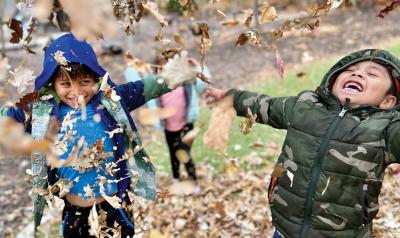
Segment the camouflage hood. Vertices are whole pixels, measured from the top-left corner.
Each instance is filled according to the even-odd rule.
[[[344,57],[337,62],[327,73],[324,77],[319,88],[319,94],[323,97],[332,99],[333,96],[330,89],[332,84],[336,78],[336,76],[346,68],[358,62],[370,60],[391,69],[389,73],[395,81],[396,87],[398,94],[400,94],[400,60],[396,57],[390,53],[384,50],[376,49],[366,49],[364,50],[356,51]]]

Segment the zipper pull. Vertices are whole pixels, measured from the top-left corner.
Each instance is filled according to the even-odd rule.
[[[339,117],[343,117],[348,110],[349,108],[350,99],[349,98],[345,98],[345,102],[343,107],[339,114]]]

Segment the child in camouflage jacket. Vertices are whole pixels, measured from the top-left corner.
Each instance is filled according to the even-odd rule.
[[[400,162],[400,108],[398,101],[400,90],[400,61],[388,52],[374,49],[368,49],[355,52],[344,57],[333,66],[324,77],[321,84],[316,91],[304,91],[294,97],[273,98],[266,95],[232,89],[226,92],[212,87],[207,88],[206,94],[218,100],[225,95],[232,95],[234,99],[233,105],[239,116],[247,116],[249,108],[253,114],[257,114],[257,122],[270,125],[275,128],[287,130],[286,138],[273,173],[268,191],[273,225],[277,228],[274,237],[337,237],[372,237],[372,221],[378,211],[378,199],[385,169],[390,164]]]

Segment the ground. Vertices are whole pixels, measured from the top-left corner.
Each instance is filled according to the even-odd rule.
[[[398,28],[400,17],[399,12],[393,12],[383,19],[377,18],[378,9],[361,10],[351,9],[341,9],[321,19],[320,27],[314,32],[303,30],[288,32],[277,45],[287,68],[333,56],[339,56],[361,48],[377,46],[398,39],[400,35]],[[213,84],[226,88],[235,87],[242,87],[276,72],[275,65],[275,52],[268,51],[264,52],[259,48],[253,47],[247,45],[236,47],[234,43],[240,33],[245,31],[244,27],[225,28],[218,25],[211,19],[209,23],[211,27],[210,32],[213,44],[211,50],[206,57],[206,62],[213,75]],[[31,203],[28,193],[30,187],[29,178],[25,171],[30,165],[27,158],[0,159],[0,236],[13,237],[29,220],[31,209]],[[399,185],[399,177],[393,177],[385,181],[381,198],[381,211],[393,211],[388,213],[379,213],[376,232],[383,232],[377,237],[398,237],[400,229],[398,223],[399,205],[399,196],[391,189]],[[133,38],[117,36],[115,42],[130,50],[136,57],[140,57],[148,61],[152,59],[147,49],[153,49],[150,42],[158,30],[156,21],[149,19],[144,19]],[[187,48],[192,55],[198,58],[198,49],[188,28],[190,20],[179,20],[163,31],[166,36],[179,32],[184,40]],[[106,65],[115,81],[122,81],[123,61],[121,56],[105,56],[101,61]],[[35,68],[36,72],[40,71],[42,53],[41,49],[36,48],[38,55],[27,58],[26,65]],[[24,54],[20,51],[11,51],[7,53],[12,65],[16,66]],[[214,178],[207,175],[208,169],[200,170],[202,177],[208,178],[204,183],[218,184],[218,178]],[[249,206],[254,202],[264,204],[258,209],[263,209],[268,205],[265,198],[260,200],[248,200]],[[256,177],[258,182],[263,180],[267,173],[252,173],[248,178]],[[231,178],[227,175],[225,183],[235,187],[237,178]],[[229,199],[242,196],[232,187],[232,196],[225,194]],[[295,16],[297,11],[282,13],[282,17],[288,17]],[[226,224],[227,229],[231,226],[239,228],[247,224]],[[269,229],[271,224],[266,219],[265,224],[256,224]],[[259,192],[256,187],[257,199],[265,195],[265,191]],[[182,224],[171,226],[159,224],[155,227],[168,227],[173,228]],[[159,207],[147,209],[157,212]],[[266,26],[261,32],[266,32],[270,29]],[[216,207],[209,207],[209,211],[215,211]],[[221,192],[219,187],[212,194]],[[171,198],[167,198],[167,203],[171,202]],[[262,214],[267,217],[268,211]],[[201,212],[207,213],[208,208]],[[161,183],[167,180],[161,178]],[[184,213],[182,217],[188,216]],[[206,194],[202,197],[210,196]]]

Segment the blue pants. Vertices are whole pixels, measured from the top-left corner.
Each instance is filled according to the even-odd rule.
[[[283,238],[275,228],[275,231],[273,235],[273,238]]]

